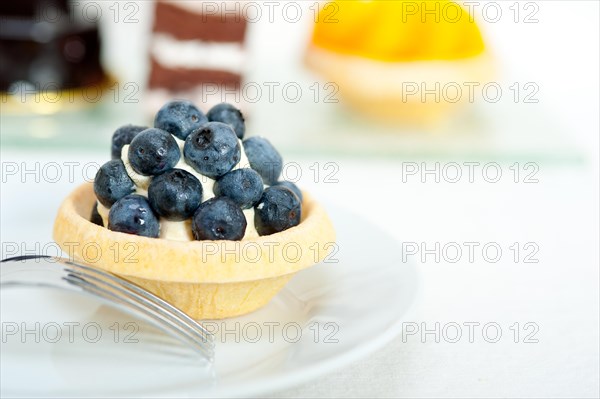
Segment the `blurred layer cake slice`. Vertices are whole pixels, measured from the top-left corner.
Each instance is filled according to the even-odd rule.
[[[156,1],[155,18],[150,44],[149,111],[156,112],[169,98],[185,98],[197,103],[211,105],[223,102],[229,102],[243,108],[242,100],[240,92],[246,55],[244,45],[246,34],[247,22],[234,4],[199,1]]]

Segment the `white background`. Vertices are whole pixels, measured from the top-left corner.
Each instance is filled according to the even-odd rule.
[[[582,153],[583,163],[539,164],[538,184],[513,183],[508,177],[493,185],[478,177],[474,183],[421,182],[417,175],[401,185],[402,164],[398,161],[318,158],[339,163],[338,184],[328,185],[305,176],[300,183],[323,199],[336,200],[394,235],[399,241],[425,243],[429,246],[454,242],[496,242],[504,251],[499,263],[486,262],[477,250],[474,263],[462,259],[459,263],[435,262],[430,256],[423,262],[416,256],[411,259],[419,264],[424,289],[411,322],[433,328],[435,323],[495,322],[501,326],[503,335],[498,343],[487,343],[477,327],[473,343],[468,343],[466,326],[459,343],[437,342],[432,334],[398,337],[391,344],[361,361],[302,386],[273,394],[282,397],[599,397],[599,276],[598,233],[599,57],[599,7],[596,1],[537,1],[539,24],[515,24],[509,16],[500,23],[483,25],[486,39],[501,61],[506,75],[520,81],[536,80],[540,87],[540,104]],[[18,185],[2,184],[2,237],[25,237],[30,226],[19,225],[19,214],[38,212],[41,228],[49,230],[54,215],[45,210],[59,205],[62,194],[51,191],[40,209],[39,199],[24,200],[18,196]],[[138,77],[143,68],[128,66],[127,49],[119,48],[105,55],[114,70],[125,79]],[[538,263],[515,262],[509,247],[514,243],[534,242],[539,248]],[[508,328],[515,323],[533,322],[539,327],[536,343],[513,342],[513,332]],[[257,43],[286,44],[286,35],[271,35],[273,29],[298,29],[282,22],[254,33]],[[281,66],[298,58],[283,50],[274,55],[267,44],[254,46],[260,57],[272,57],[274,65]],[[29,155],[2,148],[3,160],[37,159],[38,155]],[[118,38],[122,30],[110,28],[107,37]],[[85,158],[101,161],[104,154]],[[302,159],[305,166],[313,160]],[[502,166],[508,175],[508,164]]]
[[[342,164],[343,179],[367,182],[377,176],[370,195],[360,195],[355,187],[340,184],[334,196],[348,199],[347,205],[385,228],[400,240],[441,244],[466,241],[497,242],[504,248],[517,241],[538,243],[538,264],[516,263],[506,255],[496,265],[484,262],[435,263],[431,258],[421,266],[425,289],[414,322],[426,322],[429,329],[436,323],[497,322],[502,326],[504,335],[497,344],[487,343],[479,334],[471,345],[464,335],[460,343],[435,342],[434,335],[400,337],[391,344],[363,361],[307,385],[275,395],[292,397],[599,397],[598,288],[599,284],[598,231],[598,160],[599,114],[598,91],[599,8],[597,2],[540,1],[539,24],[525,25],[508,22],[483,26],[489,41],[511,77],[536,80],[541,88],[541,101],[585,155],[585,164],[576,166],[540,165],[539,184],[450,184],[439,183],[398,185],[401,168],[394,163]],[[509,325],[529,321],[539,324],[538,344],[513,343]]]

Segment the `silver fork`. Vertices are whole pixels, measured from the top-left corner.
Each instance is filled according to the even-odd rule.
[[[6,259],[0,262],[0,288],[19,286],[53,287],[91,294],[109,302],[125,310],[140,313],[153,321],[157,326],[186,344],[206,358],[211,363],[214,358],[214,336],[199,323],[172,305],[137,285],[121,278],[116,275],[91,266],[75,263],[63,258],[36,255],[32,256],[23,256]]]

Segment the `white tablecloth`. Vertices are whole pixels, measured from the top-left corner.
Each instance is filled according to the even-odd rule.
[[[419,265],[424,288],[410,319],[405,320],[406,332],[385,347],[361,361],[302,386],[274,395],[289,397],[558,397],[592,397],[598,394],[598,241],[598,174],[592,171],[591,163],[569,166],[540,165],[537,184],[513,183],[512,178],[496,183],[422,183],[416,177],[402,185],[401,163],[334,160],[339,166],[338,183],[315,183],[307,173],[301,184],[321,199],[334,203],[341,201],[354,212],[381,226],[398,239],[398,247],[389,249],[400,253],[410,242],[431,249],[439,242],[441,259],[437,263],[434,255],[405,255],[407,260]],[[53,212],[72,185],[65,175],[60,183],[43,183],[22,186],[14,176],[2,185],[1,234],[2,242],[50,242]],[[63,154],[32,155],[14,151],[4,151],[2,161],[45,164],[63,159]],[[104,155],[85,155],[75,158],[69,160],[82,164],[102,161]],[[464,249],[461,260],[451,264],[456,255],[449,247],[457,245]],[[31,212],[39,221],[38,227],[19,222],[26,216],[31,221]],[[474,243],[473,263],[469,258],[466,242]],[[439,334],[422,334],[424,329],[434,330],[439,322]],[[500,259],[494,264],[496,246],[503,250]],[[515,242],[519,243],[519,258],[515,261]],[[502,335],[493,343],[497,327]],[[312,162],[300,162],[304,171]],[[456,339],[457,325],[463,336]],[[473,326],[473,336],[469,337],[469,325]],[[362,188],[357,182],[371,182]],[[44,191],[43,197],[31,193]],[[487,243],[488,253],[481,251]]]

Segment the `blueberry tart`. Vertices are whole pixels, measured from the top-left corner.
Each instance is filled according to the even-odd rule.
[[[333,247],[335,233],[331,222],[323,208],[308,193],[301,191],[294,183],[281,180],[282,158],[270,141],[259,137],[246,137],[243,115],[230,104],[219,104],[205,115],[197,106],[185,101],[174,101],[161,108],[152,127],[130,125],[117,129],[113,137],[110,160],[100,168],[93,183],[87,183],[75,189],[62,203],[54,224],[54,239],[70,257],[117,274],[153,292],[197,319],[219,319],[249,313],[265,305],[299,271],[322,261]]]

